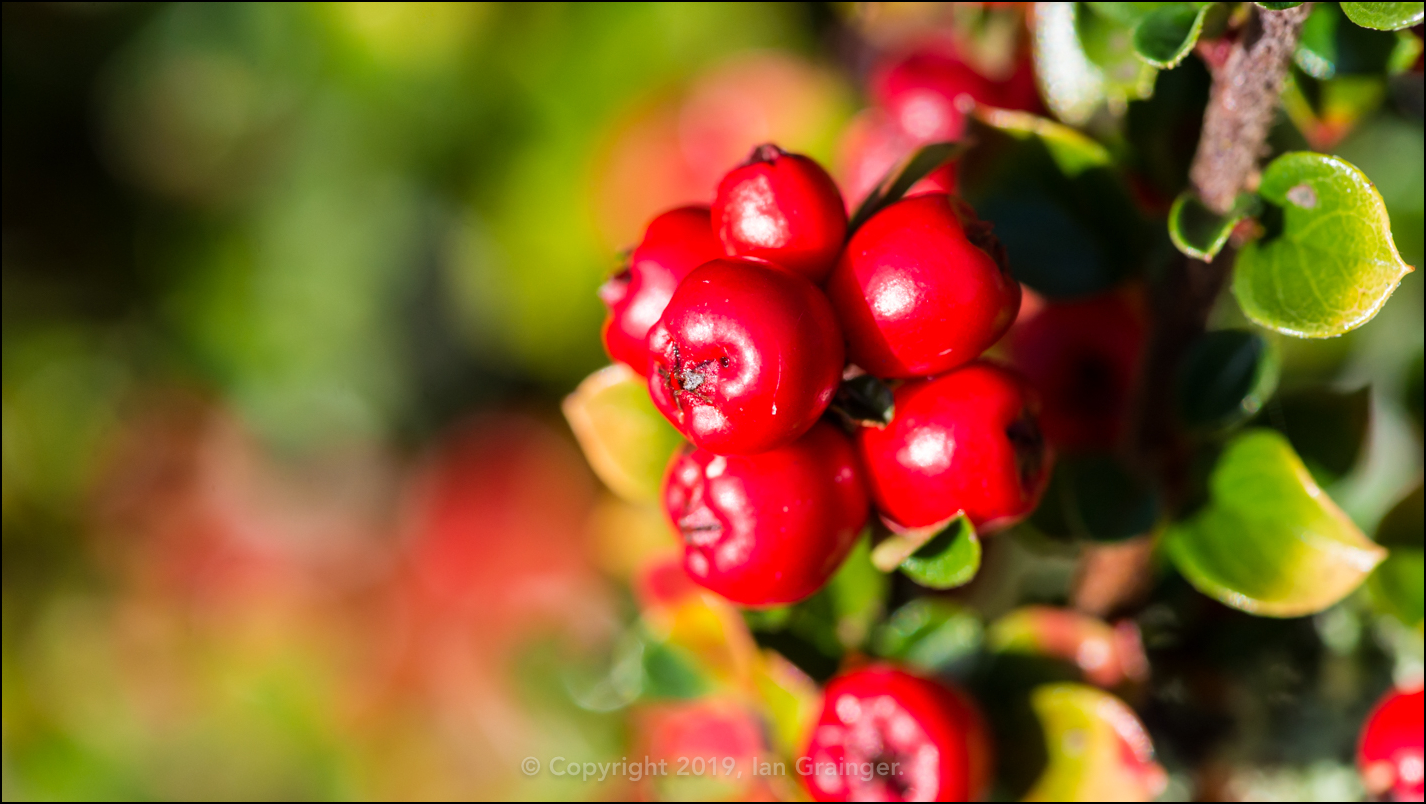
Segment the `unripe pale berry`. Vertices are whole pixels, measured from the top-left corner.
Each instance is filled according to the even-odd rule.
[[[605,282],[598,292],[609,311],[602,334],[606,350],[611,357],[630,366],[642,376],[647,376],[651,367],[647,347],[647,333],[659,317],[680,281],[696,267],[722,254],[712,229],[709,209],[700,205],[673,209],[658,216],[650,222],[640,243],[633,251],[626,268]]]
[[[875,665],[834,677],[826,686],[822,712],[797,769],[809,793],[818,801],[967,801],[980,797],[989,779],[991,760],[990,742],[982,719],[965,695],[937,682],[884,665]]]
[[[810,429],[830,402],[839,382],[844,362],[843,341],[830,305],[819,289],[802,276],[772,266],[740,260],[719,259],[695,269],[678,287],[658,323],[650,330],[648,345],[654,362],[648,385],[655,405],[692,443],[717,454],[753,454],[788,444]]]
[[[980,360],[940,377],[904,383],[894,391],[895,419],[883,429],[867,427],[858,433],[858,443],[875,506],[890,523],[907,529],[934,525],[964,511],[978,530],[991,531],[1014,524],[1035,509],[1048,478],[1051,458],[1036,423],[1036,403],[1027,385],[1013,372]]]
[[[987,224],[978,221],[968,206],[951,196],[931,194],[901,200],[875,214],[854,234],[826,286],[847,339],[850,360],[876,377],[901,378],[939,374],[974,359],[999,339],[1014,321],[1022,293],[1005,265],[1003,251]]]
[[[714,227],[727,255],[770,261],[820,284],[833,267],[846,237],[847,216],[841,195],[834,181],[816,162],[804,156],[786,153],[772,144],[759,146],[746,162],[728,173],[720,183],[712,209]]]
[[[665,511],[685,542],[684,568],[694,581],[737,603],[754,606],[789,604],[805,598],[819,590],[843,562],[867,518],[869,504],[853,445],[840,430],[821,422],[798,440],[781,448],[750,456],[719,456],[698,448],[687,448],[672,459],[664,484]]]

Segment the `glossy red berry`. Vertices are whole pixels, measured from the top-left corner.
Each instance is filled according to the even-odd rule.
[[[1077,301],[1051,302],[1016,323],[1009,338],[1011,361],[1037,391],[1042,407],[1040,420],[1046,440],[1059,449],[1099,449],[1111,447],[1121,436],[1128,419],[1128,411],[1140,374],[1147,334],[1146,314],[1140,297],[1132,291],[1121,291]]]
[[[1022,293],[1005,265],[1003,251],[987,224],[978,221],[968,206],[949,195],[931,194],[900,200],[874,215],[852,236],[826,287],[846,336],[851,361],[876,377],[901,378],[938,374],[973,360],[1001,337],[1015,319]]]
[[[988,780],[991,762],[989,740],[981,717],[966,696],[941,684],[891,667],[877,665],[835,677],[826,686],[822,712],[797,769],[809,793],[818,801],[967,801],[979,798]]]
[[[1363,726],[1358,746],[1357,761],[1364,785],[1371,796],[1396,801],[1421,801],[1426,790],[1423,785],[1426,768],[1423,762],[1423,690],[1419,686],[1412,690],[1393,690],[1380,700]]]
[[[949,47],[930,46],[919,49],[878,69],[871,82],[872,99],[888,112],[905,134],[918,143],[959,139],[964,134],[968,111],[975,104],[1026,111],[1037,111],[1040,105],[1034,80],[1033,65],[1029,58],[1018,58],[1011,73],[1002,80],[992,80],[982,75],[955,55]]]
[[[598,292],[609,310],[602,333],[606,350],[612,358],[628,365],[644,377],[650,372],[650,361],[647,349],[647,332],[658,319],[680,281],[696,267],[721,255],[721,249],[712,230],[710,211],[706,206],[688,206],[674,209],[657,216],[648,226],[641,242],[633,251],[626,268],[608,280]]]
[[[787,153],[770,143],[756,148],[747,162],[728,173],[719,184],[712,211],[715,229],[726,254],[769,261],[819,283],[828,276],[846,237],[847,215],[839,190],[825,170],[808,157]]]
[[[750,606],[781,605],[807,598],[823,586],[844,560],[867,518],[869,505],[854,447],[842,431],[822,422],[797,441],[775,450],[747,456],[719,456],[702,449],[688,448],[674,457],[664,483],[665,510],[685,542],[684,568],[691,579],[735,602]]]
[[[1050,455],[1038,429],[1034,397],[1022,380],[1012,372],[987,362],[975,362],[941,377],[904,383],[894,391],[894,419],[885,429],[863,428],[857,438],[875,506],[890,523],[909,529],[933,525],[964,511],[979,530],[990,531],[1012,525],[1035,509],[1048,477]]]
[[[753,454],[788,444],[810,429],[829,403],[840,380],[844,357],[842,337],[829,302],[807,278],[769,265],[722,258],[695,269],[678,287],[658,323],[650,330],[648,345],[654,362],[648,385],[655,405],[694,444],[717,454]]]

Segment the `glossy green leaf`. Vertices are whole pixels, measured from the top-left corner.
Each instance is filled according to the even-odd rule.
[[[1134,46],[1136,25],[1124,23],[1096,12],[1081,4],[1074,4],[1077,9],[1075,24],[1083,52],[1101,72],[1107,100],[1121,111],[1126,102],[1151,96],[1157,71],[1156,67],[1139,57]],[[1147,15],[1140,20],[1139,24],[1148,19]]]
[[[1349,19],[1361,26],[1377,30],[1396,30],[1411,27],[1421,23],[1423,19],[1423,2],[1341,2],[1341,7]]]
[[[1337,157],[1296,151],[1277,158],[1265,170],[1258,193],[1268,205],[1260,219],[1267,233],[1239,251],[1232,288],[1242,309],[1256,324],[1297,337],[1335,337],[1360,326],[1375,315],[1411,268],[1402,261],[1393,242],[1385,206],[1369,179],[1354,167]]]
[[[901,563],[901,571],[920,585],[935,589],[949,589],[964,585],[974,578],[980,567],[982,548],[978,537],[968,518],[960,517],[948,528],[940,533]]]
[[[1049,298],[1081,296],[1107,289],[1140,270],[1153,241],[1152,227],[1142,218],[1104,146],[1069,127],[1023,112],[983,109],[974,116],[968,135],[977,143],[971,156],[961,163],[960,181],[962,193],[984,220],[993,221],[995,234],[1005,247],[1012,271],[1018,280]]]
[[[1170,3],[1153,10],[1140,19],[1133,33],[1133,46],[1138,55],[1152,65],[1159,68],[1172,68],[1181,62],[1192,50],[1202,32],[1205,19],[1210,10],[1212,3]]]
[[[1325,386],[1309,386],[1284,392],[1270,402],[1263,422],[1285,434],[1296,453],[1320,483],[1333,482],[1350,472],[1360,459],[1368,435],[1371,413],[1371,397],[1369,385],[1350,391],[1339,391]]]
[[[648,394],[646,382],[627,366],[614,364],[589,375],[563,403],[563,411],[591,467],[612,491],[628,500],[648,502],[659,499],[662,476],[672,454],[683,442],[681,436],[655,408]]]
[[[1245,330],[1220,330],[1206,333],[1190,346],[1179,368],[1176,393],[1180,416],[1185,424],[1193,428],[1222,429],[1236,425],[1255,415],[1276,388],[1280,361],[1269,343],[1257,333]]]
[[[1076,3],[1049,3],[1037,8],[1032,20],[1034,28],[1032,40],[1035,69],[1047,107],[1058,118],[1072,125],[1084,124],[1107,99],[1106,80],[1102,70],[1086,54],[1077,29]],[[1123,3],[1114,6],[1130,6],[1135,4]]]
[[[1387,72],[1402,47],[1408,47],[1396,33],[1368,29],[1351,23],[1337,3],[1316,3],[1302,29],[1298,46],[1294,53],[1294,63],[1312,77],[1324,80],[1343,75],[1364,74],[1380,75]]]
[[[850,219],[848,231],[853,232],[880,210],[900,199],[920,180],[936,169],[959,156],[965,147],[955,142],[940,142],[925,145],[894,167],[862,203]]]
[[[1190,191],[1184,191],[1175,200],[1170,210],[1168,224],[1170,237],[1175,246],[1185,255],[1204,261],[1211,261],[1225,245],[1235,226],[1245,218],[1256,214],[1261,206],[1256,194],[1241,194],[1228,215],[1218,215],[1210,210]]]
[[[1154,760],[1153,747],[1146,731],[1136,715],[1123,701],[1104,691],[1083,684],[1061,683],[1039,686],[1031,694],[1031,705],[1044,731],[1048,763],[1044,771],[1024,799],[1028,801],[1150,801],[1162,793],[1167,783],[1166,773]]]
[[[1419,484],[1384,517],[1377,530],[1376,541],[1389,549],[1389,556],[1374,572],[1369,582],[1372,595],[1379,605],[1409,625],[1420,625],[1426,610],[1426,513],[1423,508],[1423,486]]]
[[[1321,611],[1354,591],[1385,556],[1385,551],[1364,536],[1316,484],[1285,438],[1275,431],[1254,428],[1237,436],[1222,453],[1209,478],[1209,501],[1188,519],[1172,525],[1164,542],[1174,564],[1196,588],[1230,606],[1261,616],[1294,617]]]
[[[1066,455],[1057,464],[1041,504],[1032,517],[1031,524],[1052,536],[1093,541],[1118,541],[1146,533],[1153,528],[1160,510],[1159,496],[1142,474],[1132,472],[1109,454]]]
[[[899,661],[928,672],[939,671],[974,656],[981,646],[984,629],[980,618],[972,611],[949,601],[931,597],[922,597],[913,600],[894,612],[876,632],[872,645],[878,656]]]

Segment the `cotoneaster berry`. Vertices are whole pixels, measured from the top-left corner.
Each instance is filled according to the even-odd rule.
[[[924,47],[878,69],[872,80],[871,90],[874,101],[889,113],[905,134],[917,143],[960,139],[965,132],[967,112],[976,103],[1002,108],[1035,111],[1040,105],[1034,79],[1032,62],[1027,58],[1017,60],[1013,72],[1002,81],[993,81],[980,74],[945,47]]]
[[[979,797],[988,781],[991,759],[987,734],[981,718],[967,698],[942,684],[887,666],[874,666],[837,676],[826,685],[822,712],[797,769],[809,793],[818,801],[968,801]]]
[[[753,454],[788,444],[812,427],[829,403],[839,383],[844,362],[843,340],[830,305],[819,289],[802,276],[769,265],[722,258],[695,269],[678,287],[657,324],[650,330],[648,345],[654,363],[648,383],[655,406],[694,444],[717,454]]]
[[[932,194],[901,200],[873,215],[850,240],[826,287],[847,338],[850,361],[877,377],[902,378],[939,374],[976,358],[1004,334],[1016,317],[1022,292],[1005,265],[1003,249],[990,232],[990,225],[978,221],[968,206],[948,195]]]
[[[1140,374],[1147,334],[1147,323],[1143,302],[1134,292],[1125,290],[1076,301],[1047,303],[1035,313],[1018,320],[1009,337],[1011,360],[1037,391],[1042,404],[1041,423],[1046,439],[1054,446],[1069,449],[1109,448],[1118,440],[1127,422],[1128,411]]]
[[[874,503],[888,523],[908,529],[934,525],[964,511],[976,528],[987,532],[1013,524],[1034,510],[1043,491],[1051,459],[1036,420],[1036,404],[1026,384],[1012,372],[987,362],[975,362],[941,377],[904,383],[894,391],[894,419],[885,429],[863,428],[857,438]]]
[[[794,443],[768,452],[746,456],[719,456],[702,449],[688,448],[673,458],[664,482],[665,511],[685,542],[684,568],[696,582],[739,604],[757,606],[787,604],[806,598],[822,587],[843,561],[867,519],[869,506],[854,448],[845,434],[822,422]]]
[[[727,255],[767,260],[819,283],[827,277],[840,252],[846,236],[847,214],[837,185],[822,167],[805,156],[786,153],[773,144],[758,146],[746,162],[728,173],[719,184],[712,211],[715,230]]]
[[[1369,716],[1362,729],[1357,752],[1358,767],[1365,787],[1372,797],[1398,801],[1421,801],[1426,790],[1422,783],[1426,773],[1423,756],[1423,690],[1419,686],[1413,690],[1393,690],[1383,697]]]
[[[641,243],[633,250],[626,268],[611,278],[600,288],[599,295],[609,309],[602,334],[606,350],[611,357],[630,366],[642,376],[647,376],[650,369],[647,341],[648,331],[658,319],[680,281],[696,267],[721,255],[721,249],[712,230],[710,210],[706,207],[690,206],[673,209],[658,216],[648,225]]]

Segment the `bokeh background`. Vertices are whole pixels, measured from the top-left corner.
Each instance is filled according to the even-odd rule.
[[[853,32],[854,5],[4,4],[3,15],[3,785],[4,798],[585,798],[629,795],[628,781],[586,782],[518,772],[523,756],[617,759],[660,732],[657,710],[635,723],[590,685],[636,611],[627,582],[636,560],[668,539],[659,526],[600,491],[559,414],[559,399],[605,361],[597,334],[603,311],[594,291],[653,214],[674,204],[708,200],[720,174],[764,140],[817,157],[854,185],[840,160],[873,43],[921,20],[891,12]],[[1420,374],[1421,281],[1416,273],[1369,328],[1329,344],[1285,344],[1284,365],[1303,376],[1379,382],[1370,454],[1339,490],[1346,509],[1370,527],[1420,472],[1419,448],[1399,396],[1409,360]],[[1381,184],[1405,260],[1421,266],[1422,126],[1387,107],[1383,122],[1337,148]],[[1029,572],[1064,581],[1072,560],[1019,556]],[[1330,766],[1322,789],[1354,794],[1349,769]],[[1270,791],[1305,791],[1300,776],[1257,779]],[[1362,639],[1341,617],[1312,627]],[[726,725],[713,710],[683,723]]]

